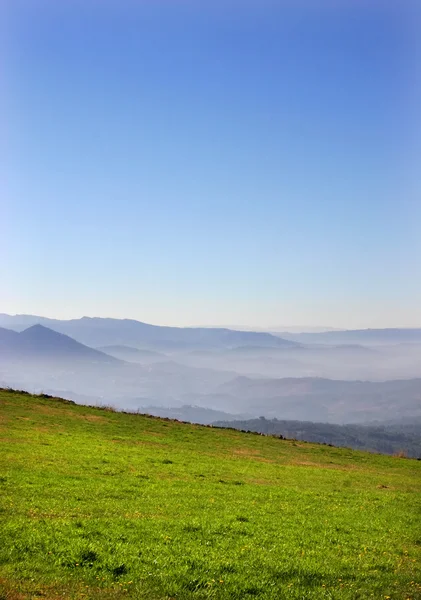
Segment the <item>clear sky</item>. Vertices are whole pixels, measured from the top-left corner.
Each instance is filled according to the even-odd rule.
[[[31,313],[63,318],[86,316],[128,317],[160,324],[327,325],[342,327],[421,326],[421,74],[421,3],[417,0],[220,1],[216,0],[3,0],[0,17],[2,21],[1,148],[2,155],[0,312]]]

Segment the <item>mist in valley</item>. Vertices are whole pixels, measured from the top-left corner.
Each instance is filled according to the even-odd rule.
[[[118,410],[147,412],[201,423],[259,417],[313,421],[340,424],[348,423],[399,422],[421,419],[421,340],[410,343],[402,341],[402,335],[390,329],[388,335],[376,332],[376,340],[383,337],[385,344],[364,344],[347,343],[347,335],[355,342],[356,332],[341,332],[343,344],[320,343],[323,334],[315,333],[315,342],[300,342],[301,334],[290,335],[289,339],[263,332],[232,331],[227,329],[157,327],[138,322],[112,319],[84,319],[65,321],[3,315],[0,321],[0,386],[60,396],[85,404],[111,406]]]

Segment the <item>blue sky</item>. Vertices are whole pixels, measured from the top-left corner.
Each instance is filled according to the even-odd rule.
[[[67,318],[85,315],[128,317],[161,324],[324,325],[343,327],[421,326],[421,216],[419,163],[421,158],[420,9],[415,2],[334,1],[306,2],[237,1],[78,1],[6,0],[1,9],[5,29],[2,122],[3,188],[1,249],[3,261],[0,312],[24,312]]]

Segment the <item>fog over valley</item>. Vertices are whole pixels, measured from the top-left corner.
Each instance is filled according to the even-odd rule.
[[[421,330],[384,330],[334,331],[286,335],[213,328],[189,328],[161,327],[130,320],[87,318],[64,321],[25,315],[0,315],[0,386],[61,396],[83,404],[108,405],[118,410],[137,411],[208,424],[217,421],[247,420],[259,417],[342,424],[386,424],[421,423]]]

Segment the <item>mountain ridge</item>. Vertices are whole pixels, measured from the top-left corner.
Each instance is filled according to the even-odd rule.
[[[209,329],[205,328],[187,328],[153,325],[130,319],[118,319],[95,317],[83,317],[79,319],[60,320],[32,315],[14,315],[0,314],[0,326],[4,326],[21,331],[23,324],[40,324],[71,337],[83,344],[94,348],[109,345],[123,345],[132,346],[142,349],[151,349],[155,350],[189,348],[212,347],[228,348],[240,345],[255,344],[271,347],[294,347],[298,346],[297,342],[286,340],[268,333],[236,331],[222,328]]]

